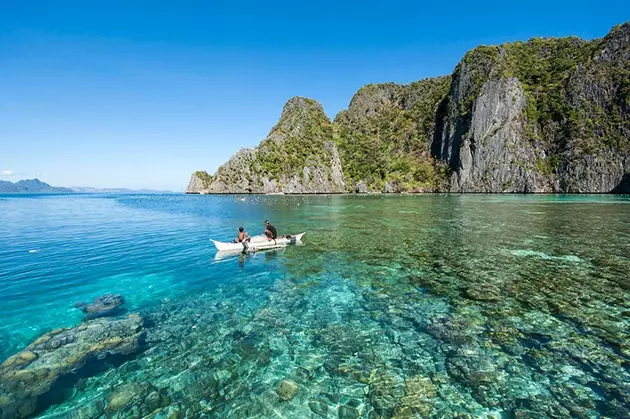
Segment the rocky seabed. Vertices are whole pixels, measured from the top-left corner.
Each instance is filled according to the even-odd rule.
[[[627,324],[606,305],[612,297],[604,284],[597,290],[586,309],[572,311],[571,302],[552,286],[540,294],[480,275],[472,282],[462,269],[436,263],[432,269],[420,271],[406,269],[393,259],[388,266],[356,265],[347,270],[319,272],[307,276],[288,273],[283,279],[264,281],[253,277],[250,283],[226,283],[209,292],[181,301],[164,301],[150,311],[87,320],[75,327],[48,332],[0,366],[0,410],[3,418],[38,415],[47,418],[322,417],[340,418],[433,417],[484,418],[587,417],[630,417],[630,384]],[[575,259],[545,260],[534,255],[506,254],[505,258],[527,258],[531,263],[580,264]],[[607,311],[611,315],[596,326],[575,320]],[[424,290],[451,287],[440,297]],[[464,296],[455,303],[447,295],[458,291]],[[561,317],[544,308],[553,303]],[[413,278],[428,277],[421,288]],[[398,281],[377,280],[396,274]],[[104,302],[118,301],[109,296]]]

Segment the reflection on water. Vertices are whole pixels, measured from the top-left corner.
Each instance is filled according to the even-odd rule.
[[[629,332],[630,200],[625,197],[431,195],[414,197],[359,196],[249,197],[244,201],[228,197],[194,196],[69,197],[3,200],[0,215],[1,273],[0,291],[7,302],[0,310],[7,322],[0,331],[8,356],[47,330],[81,321],[73,303],[108,291],[126,295],[129,311],[142,313],[146,320],[146,350],[117,368],[81,380],[64,402],[41,413],[46,418],[72,412],[80,417],[112,416],[193,417],[205,414],[215,417],[451,417],[461,414],[513,417],[630,416]],[[239,224],[252,232],[268,217],[282,233],[306,230],[305,245],[251,254],[217,255],[207,237],[227,240]],[[30,305],[23,304],[27,287]]]
[[[239,266],[243,267],[246,260],[265,258],[266,261],[269,261],[281,254],[285,251],[285,248],[277,248],[275,249],[263,250],[255,252],[248,252],[244,253],[242,250],[238,250],[216,251],[215,255],[213,259],[216,262],[222,261],[228,259],[236,258],[239,262]]]

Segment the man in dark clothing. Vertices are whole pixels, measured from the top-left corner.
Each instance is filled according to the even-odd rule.
[[[269,240],[275,240],[277,237],[277,232],[276,228],[272,225],[270,224],[269,220],[265,220],[265,228],[266,226],[265,234]]]

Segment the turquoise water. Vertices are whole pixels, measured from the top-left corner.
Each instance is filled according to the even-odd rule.
[[[147,350],[121,366],[84,380],[68,392],[66,400],[40,413],[44,417],[102,417],[109,396],[123,383],[150,384],[169,396],[157,415],[226,417],[451,417],[461,414],[513,417],[630,416],[630,198],[621,196],[517,196],[475,195],[380,196],[280,196],[83,195],[0,197],[0,357],[7,358],[50,329],[79,324],[83,315],[73,305],[110,292],[123,294],[129,312],[139,312],[147,319]],[[282,234],[307,231],[303,245],[253,255],[218,258],[208,238],[230,239],[241,224],[251,233],[259,233],[268,217]],[[283,378],[299,384],[292,400],[280,400],[274,389]],[[142,411],[143,397],[135,397],[119,417]]]

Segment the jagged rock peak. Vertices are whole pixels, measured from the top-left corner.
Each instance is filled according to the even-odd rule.
[[[324,115],[324,110],[322,105],[317,101],[313,99],[299,96],[296,96],[289,99],[284,106],[282,111],[281,118],[289,115],[294,112],[319,112]]]
[[[427,78],[407,84],[398,84],[393,82],[374,84],[369,84],[360,88],[353,96],[351,100],[347,111],[342,111],[335,117],[335,122],[342,120],[344,114],[349,113],[354,118],[369,118],[377,116],[384,110],[388,108],[395,107],[405,111],[410,110],[420,102],[428,99],[435,90],[441,91],[440,86],[446,86],[450,81],[450,76],[441,76],[443,77]]]
[[[279,135],[283,137],[287,135],[301,135],[302,128],[306,125],[329,125],[330,121],[324,112],[323,106],[318,102],[312,99],[298,96],[289,99],[283,108],[279,121],[271,130],[269,134],[270,139],[274,139],[275,136]]]
[[[195,194],[202,193],[202,191],[208,188],[214,177],[210,175],[205,171],[195,171],[191,176],[189,183],[186,189],[185,188],[185,193],[190,193]]]
[[[338,193],[345,190],[344,180],[337,149],[333,139],[333,130],[331,122],[325,114],[322,105],[312,99],[301,97],[294,97],[285,104],[279,121],[272,129],[267,137],[254,149],[242,149],[234,155],[212,175],[202,172],[196,172],[191,178],[187,193]]]
[[[348,109],[351,114],[361,115],[367,117],[374,116],[378,109],[392,104],[396,92],[401,86],[394,83],[384,83],[382,84],[369,84],[360,88],[353,96],[350,102]]]
[[[623,60],[627,61],[630,60],[630,22],[629,22],[613,27],[609,33],[603,39],[603,47],[595,59],[599,61],[606,61],[610,62],[618,60]]]

